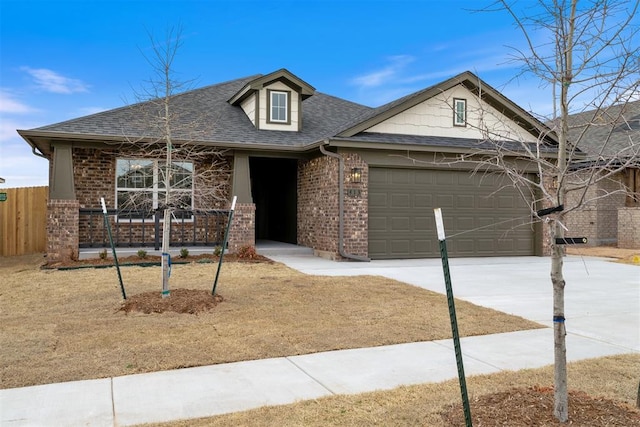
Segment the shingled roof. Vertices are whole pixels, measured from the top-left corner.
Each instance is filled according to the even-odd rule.
[[[467,71],[449,79],[376,108],[372,108],[315,91],[313,87],[283,69],[271,74],[250,76],[185,92],[171,97],[172,125],[173,139],[177,142],[187,141],[233,148],[279,150],[308,150],[328,139],[354,143],[371,142],[394,146],[403,145],[478,149],[478,141],[464,138],[422,137],[412,135],[370,134],[365,130],[460,83],[536,136],[549,130],[524,110],[482,81],[472,73]],[[46,153],[51,139],[103,142],[144,139],[152,140],[161,137],[161,102],[147,101],[59,123],[19,132],[31,145]],[[256,129],[239,104],[243,93],[254,86],[277,75],[283,75],[302,88],[302,126],[299,132]],[[553,142],[553,135],[544,136]]]
[[[588,111],[570,116],[569,121],[569,140],[574,143],[592,159],[618,157],[637,152],[640,148],[640,100],[627,103],[620,104],[601,109]]]
[[[179,140],[230,146],[251,145],[282,147],[301,147],[321,141],[333,135],[351,118],[370,110],[371,108],[318,92],[303,101],[303,126],[301,131],[293,132],[256,129],[240,107],[231,105],[228,100],[247,84],[261,75],[255,75],[197,89],[173,96],[171,100],[171,108],[175,118],[172,126],[175,140]],[[44,135],[78,139],[84,138],[114,140],[120,139],[153,138],[162,134],[153,127],[153,115],[161,107],[152,101],[148,101],[58,123],[20,132],[22,136]]]

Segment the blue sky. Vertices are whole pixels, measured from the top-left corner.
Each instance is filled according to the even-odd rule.
[[[180,79],[194,80],[194,88],[246,76],[286,68],[322,92],[371,106],[376,106],[439,82],[466,70],[472,71],[524,108],[544,114],[549,112],[550,95],[533,79],[514,79],[521,65],[509,61],[510,46],[523,45],[522,37],[505,12],[473,12],[493,1],[431,0],[333,0],[315,1],[181,0],[114,1],[82,0],[0,0],[0,177],[7,179],[0,187],[47,185],[47,162],[33,155],[29,146],[16,132],[122,106],[135,100],[134,93],[154,72],[142,55],[150,52],[149,32],[161,40],[169,27],[183,27],[182,43],[174,68]]]

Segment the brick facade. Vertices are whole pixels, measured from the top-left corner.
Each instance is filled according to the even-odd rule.
[[[116,158],[132,157],[138,152],[121,147],[106,151],[93,148],[83,148],[75,147],[72,152],[73,160],[73,172],[76,200],[50,200],[49,207],[47,255],[51,261],[77,256],[80,244],[86,245],[92,240],[94,245],[108,246],[108,240],[102,215],[79,216],[79,209],[101,209],[100,197],[104,197],[107,208],[114,209],[116,204]],[[206,199],[201,188],[194,189],[194,204],[196,208],[209,209],[225,209],[229,203],[223,195],[228,195],[230,186],[228,173],[230,160],[226,158],[226,163],[216,162],[216,167],[222,167],[222,173],[217,175],[208,171],[204,163],[196,163],[196,185],[202,186],[203,179],[219,176],[218,181],[212,184],[222,196],[218,196],[218,200],[204,206],[202,201]],[[195,221],[185,221],[184,227],[172,226],[172,241],[193,240],[195,226],[195,240],[205,241],[205,236],[210,242],[217,239],[216,231],[223,230],[227,218],[213,216],[207,219],[199,218]],[[150,244],[154,239],[154,220],[150,219],[143,224],[139,222],[120,222],[119,240],[137,242],[144,240]],[[111,216],[111,228],[116,233],[116,224]]]
[[[255,246],[255,204],[251,203],[236,204],[231,226],[229,231],[228,248],[230,253],[234,253],[244,246]]]
[[[334,259],[341,259],[339,248],[339,160],[328,156],[298,162],[298,199],[297,216],[298,244],[313,248],[317,254]],[[368,165],[355,153],[343,154],[344,164],[343,249],[345,253],[367,257],[368,253]],[[361,174],[359,183],[353,182],[349,175],[353,168],[358,168]]]
[[[343,239],[345,253],[368,257],[368,165],[358,154],[352,153],[347,153],[344,156],[345,195],[344,193],[344,234]],[[360,183],[351,182],[350,172],[354,168],[359,168],[361,175]]]
[[[78,230],[79,204],[77,200],[62,200],[54,199],[48,201],[47,208],[48,212],[47,225],[47,254],[48,262],[51,263],[78,259]]]
[[[334,255],[338,253],[339,206],[338,193],[338,160],[326,156],[298,162],[298,177],[297,236],[298,244],[304,246],[312,248],[317,251],[330,253]]]
[[[567,214],[566,225],[568,229],[567,236],[587,237],[589,246],[617,244],[619,235],[618,228],[618,208],[625,205],[626,192],[624,190],[622,175],[617,175],[611,179],[601,181],[597,184],[590,187],[587,191],[584,204],[580,209]],[[567,207],[575,206],[582,194],[581,190],[567,193]]]
[[[640,207],[622,207],[617,210],[618,218],[618,247],[621,248],[636,249],[640,248]]]

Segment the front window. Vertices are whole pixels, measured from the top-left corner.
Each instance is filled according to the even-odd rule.
[[[156,209],[163,208],[167,205],[166,194],[166,185],[168,181],[170,190],[169,199],[169,205],[179,209],[192,209],[193,203],[193,164],[189,162],[183,162],[179,161],[173,162],[168,170],[164,161],[141,159],[117,159],[116,166],[116,208],[120,211],[118,219],[152,219]]]
[[[269,110],[270,114],[269,121],[271,122],[284,123],[288,123],[289,119],[289,114],[288,92],[278,91],[269,91]]]
[[[466,126],[466,99],[460,99],[454,98],[453,107],[454,105],[454,120],[453,122],[454,126]]]

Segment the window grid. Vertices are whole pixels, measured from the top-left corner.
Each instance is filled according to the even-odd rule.
[[[453,121],[454,126],[466,126],[466,99],[460,99],[454,98],[454,102]]]
[[[117,219],[130,220],[153,219],[154,214],[158,207],[164,205],[166,197],[164,174],[166,169],[163,161],[136,159],[117,159],[116,166],[116,208],[121,210],[128,209],[135,211],[127,215],[121,213]],[[173,162],[170,174],[171,198],[182,209],[193,209],[193,164],[189,162]],[[189,220],[193,219],[189,215]]]

